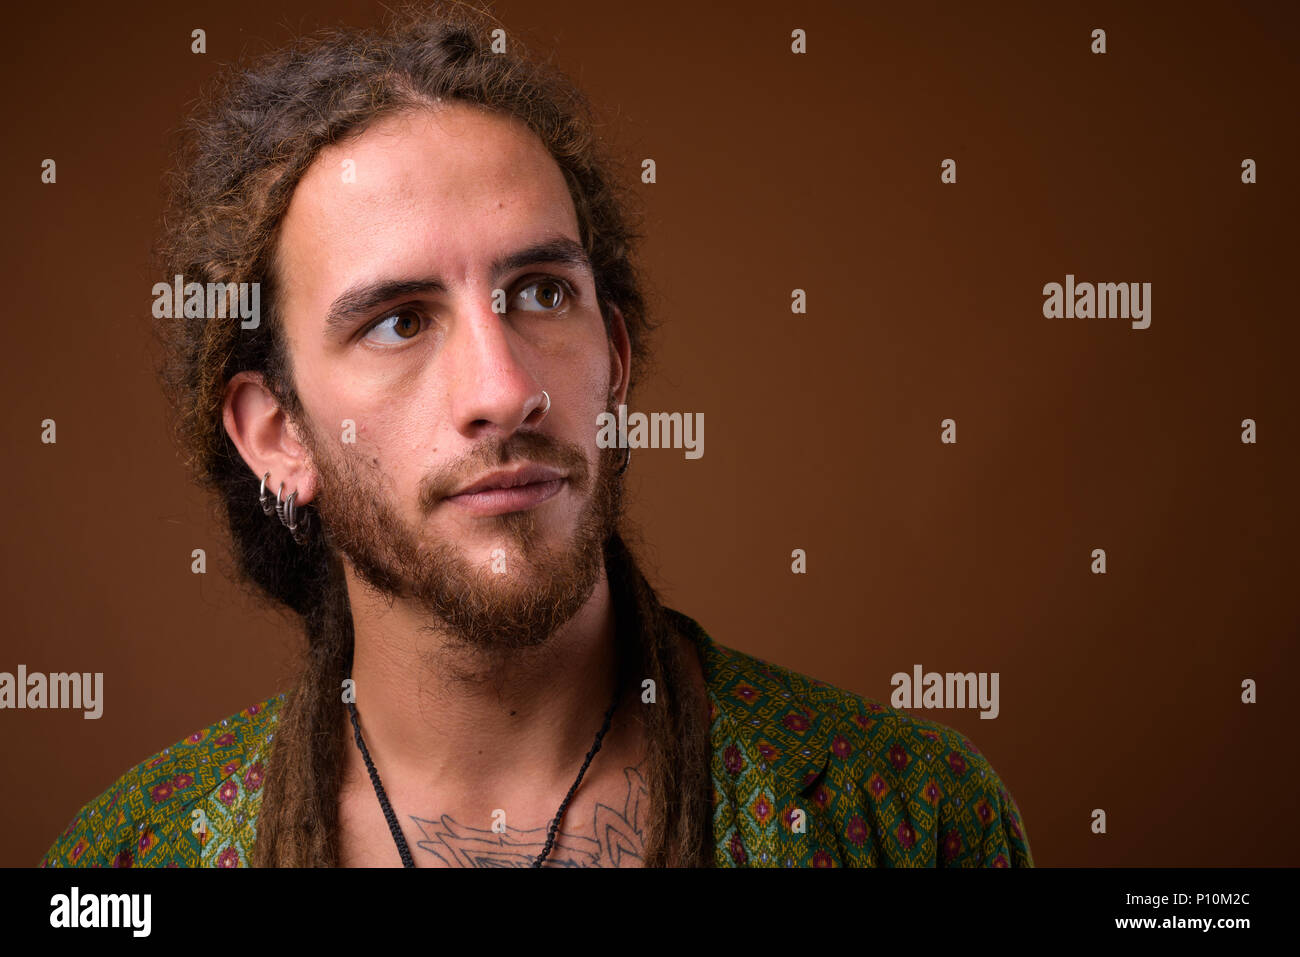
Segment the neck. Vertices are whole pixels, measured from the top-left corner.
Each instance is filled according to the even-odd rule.
[[[363,740],[386,787],[393,781],[450,799],[508,792],[520,786],[565,792],[577,774],[609,707],[616,684],[617,660],[613,606],[603,569],[590,597],[579,612],[539,647],[495,654],[463,645],[425,611],[407,601],[379,595],[362,585],[348,568],[348,587],[354,626],[354,646],[352,674]],[[340,709],[348,740],[346,764],[370,787],[346,709]],[[617,713],[602,744],[602,752],[618,750],[629,729]]]

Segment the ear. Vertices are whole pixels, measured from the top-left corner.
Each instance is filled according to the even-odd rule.
[[[297,427],[291,422],[267,387],[260,373],[240,372],[227,383],[223,399],[223,424],[240,454],[259,481],[269,472],[266,484],[267,492],[274,496],[283,481],[283,498],[297,491],[296,505],[305,505],[314,497],[318,479],[310,452],[299,439]]]
[[[612,398],[616,398],[616,405],[625,405],[630,381],[630,343],[624,319],[619,308],[611,304],[609,308],[611,312],[609,343],[611,362],[610,393]]]

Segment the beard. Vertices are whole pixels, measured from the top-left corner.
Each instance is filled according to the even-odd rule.
[[[385,495],[386,477],[360,452],[337,454],[308,425],[298,421],[300,433],[313,458],[320,481],[315,506],[327,543],[348,561],[360,579],[381,593],[414,601],[466,647],[491,654],[542,645],[588,601],[603,567],[605,543],[620,521],[622,483],[618,472],[623,449],[599,449],[594,470],[580,447],[537,432],[517,432],[507,438],[490,439],[422,481],[417,495],[420,514],[426,517],[444,498],[490,469],[528,462],[566,471],[565,487],[584,502],[571,536],[556,546],[542,541],[537,512],[540,507],[472,519],[495,540],[489,560],[471,561],[457,541],[428,539],[427,533],[409,526]]]

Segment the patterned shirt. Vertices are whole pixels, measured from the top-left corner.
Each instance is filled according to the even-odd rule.
[[[1034,866],[1027,835],[1016,803],[985,757],[959,732],[715,643],[692,618],[669,611],[700,647],[709,701],[715,865],[719,867]],[[39,862],[42,867],[244,867],[251,859],[264,778],[284,693],[197,731],[129,770],[77,814]]]

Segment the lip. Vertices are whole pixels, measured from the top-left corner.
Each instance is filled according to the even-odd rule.
[[[551,498],[561,490],[566,480],[564,473],[543,466],[529,465],[515,470],[494,472],[474,482],[455,494],[447,496],[446,500],[478,515],[497,515],[533,507]]]

